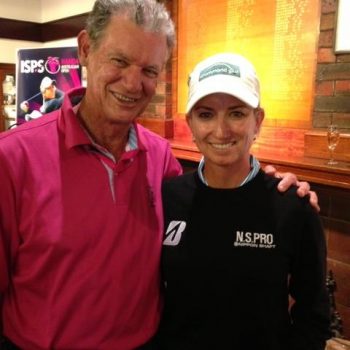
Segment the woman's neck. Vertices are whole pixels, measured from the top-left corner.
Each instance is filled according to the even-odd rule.
[[[238,166],[233,165],[229,166],[222,166],[210,164],[210,162],[205,162],[203,174],[208,186],[215,188],[234,188],[239,187],[244,180],[248,175],[251,170],[250,162],[249,160],[242,165]]]

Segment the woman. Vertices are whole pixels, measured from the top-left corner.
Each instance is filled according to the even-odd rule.
[[[325,281],[326,250],[323,232],[318,215],[310,206],[307,199],[298,197],[294,187],[282,195],[276,188],[278,180],[265,174],[260,168],[258,160],[250,154],[250,149],[259,132],[264,116],[264,110],[259,106],[260,98],[259,82],[253,66],[242,56],[226,53],[212,56],[198,64],[190,76],[189,86],[190,90],[187,108],[187,121],[197,145],[203,156],[197,172],[184,175],[164,183],[163,196],[166,234],[164,238],[162,262],[165,296],[164,314],[157,337],[159,349],[190,350],[224,350],[228,349],[247,350],[324,350],[329,328],[329,309]]]

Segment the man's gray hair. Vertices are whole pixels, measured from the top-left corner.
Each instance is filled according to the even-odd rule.
[[[175,32],[174,25],[164,5],[154,0],[96,0],[94,4],[93,8],[88,17],[86,25],[86,29],[94,47],[97,47],[104,32],[104,30],[108,24],[112,15],[126,15],[132,22],[150,32],[162,34],[166,35],[168,51],[171,52],[175,42]]]

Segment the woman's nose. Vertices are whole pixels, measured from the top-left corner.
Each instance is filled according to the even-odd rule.
[[[221,118],[219,118],[216,123],[214,131],[216,137],[219,138],[227,138],[230,134],[230,129],[229,125],[225,119]]]

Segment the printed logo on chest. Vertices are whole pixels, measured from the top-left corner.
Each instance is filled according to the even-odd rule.
[[[163,242],[163,245],[174,246],[178,245],[181,239],[183,231],[185,230],[186,226],[186,222],[184,221],[171,221],[169,224],[165,234],[165,238]]]
[[[274,241],[274,235],[270,233],[264,233],[244,231],[239,231],[237,230],[235,234],[234,246],[236,247],[240,247],[261,248],[273,249],[277,246],[276,245]]]

